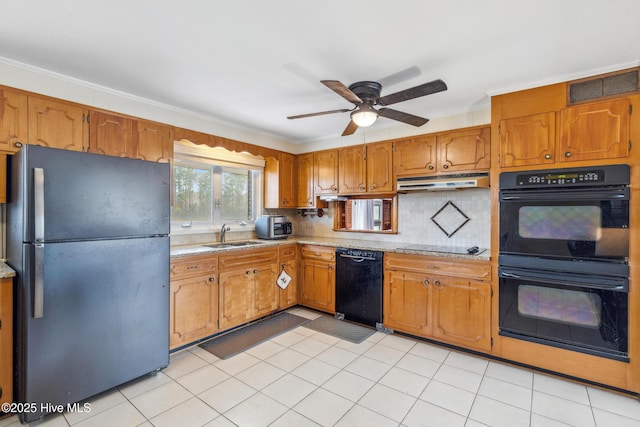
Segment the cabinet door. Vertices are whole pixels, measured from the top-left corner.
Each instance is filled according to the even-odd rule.
[[[133,158],[156,162],[167,163],[171,163],[173,158],[173,140],[171,127],[155,123],[143,121],[134,121],[133,142],[133,147],[134,151]]]
[[[365,148],[361,145],[340,148],[339,153],[339,166],[338,173],[340,182],[339,191],[342,194],[357,194],[367,192],[366,181],[366,169]]]
[[[315,207],[314,184],[314,156],[312,152],[307,154],[299,155],[297,158],[298,169],[297,202],[298,207],[305,208],[311,208]]]
[[[88,132],[86,123],[87,111],[81,106],[71,103],[61,102],[30,96],[28,100],[28,143],[30,144],[76,151],[81,151],[88,145]]]
[[[481,170],[488,170],[490,166],[490,127],[483,127],[443,133],[437,136],[438,162],[438,170],[441,172],[451,172]]]
[[[555,112],[549,112],[528,116],[501,120],[499,125],[500,141],[500,166],[505,167],[547,164],[554,163],[555,141]]]
[[[446,277],[433,277],[433,316],[434,321],[433,336],[437,339],[466,348],[489,353],[491,349],[491,311],[490,284]]]
[[[280,289],[277,284],[277,277],[279,273],[277,262],[271,264],[258,266],[252,271],[254,284],[253,282],[252,310],[251,317],[256,318],[266,315],[278,309],[278,297]]]
[[[19,150],[22,145],[27,143],[28,139],[28,110],[27,95],[17,91],[13,91],[8,89],[0,88],[0,151],[15,152]]]
[[[299,303],[316,309],[331,313],[335,313],[335,264],[320,260],[312,259],[303,259],[301,263],[301,279],[299,283]]]
[[[388,142],[379,143],[368,145],[366,149],[366,157],[367,191],[370,193],[387,193],[393,191],[393,151],[392,144],[389,140]]]
[[[172,349],[180,346],[214,334],[218,329],[218,293],[214,275],[210,276],[198,276],[170,282],[170,348]]]
[[[394,143],[394,153],[393,158],[394,172],[397,176],[404,175],[421,175],[435,173],[437,164],[436,147],[437,149],[436,136],[423,136],[401,140]]]
[[[572,107],[561,110],[560,119],[560,138],[557,155],[558,161],[577,161],[627,157],[629,153],[629,118],[630,112],[628,99],[619,99]]]
[[[425,274],[414,272],[392,270],[385,273],[383,304],[384,326],[396,330],[421,336],[428,336],[432,334],[431,313],[431,306],[432,292],[429,280]]]
[[[288,261],[281,261],[280,266],[280,271],[286,272],[291,278],[291,280],[286,288],[279,290],[279,300],[278,309],[284,309],[296,305],[298,301],[297,296],[297,264],[295,260],[290,260]]]
[[[2,278],[0,281],[0,379],[0,403],[13,402],[13,278]]]
[[[334,150],[330,150],[314,153],[314,173],[315,195],[328,194],[337,194],[338,190],[338,149]]]
[[[133,146],[133,120],[128,118],[108,114],[95,111],[91,113],[90,128],[90,135],[89,152],[106,155],[132,158],[134,153]]]
[[[251,317],[251,291],[254,283],[252,270],[248,269],[240,269],[220,273],[219,280],[219,325],[220,329],[227,329],[247,322]]]
[[[279,178],[280,208],[292,208],[297,206],[296,196],[297,172],[297,167],[296,156],[288,153],[280,153],[280,171]]]

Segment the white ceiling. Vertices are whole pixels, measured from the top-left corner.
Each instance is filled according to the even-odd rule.
[[[339,80],[347,86],[360,80],[378,80],[400,73],[404,78],[382,88],[382,96],[440,78],[448,84],[448,91],[392,105],[396,109],[431,119],[488,108],[490,95],[640,65],[640,1],[634,0],[396,0],[269,0],[113,0],[101,2],[74,0],[0,0],[0,57],[223,121],[294,143],[339,137],[350,119],[347,113],[287,121],[286,116],[344,108],[353,106],[320,83],[320,79]],[[410,126],[381,117],[372,127]]]

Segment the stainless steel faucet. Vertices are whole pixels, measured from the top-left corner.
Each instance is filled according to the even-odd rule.
[[[226,223],[222,225],[220,232],[220,240],[221,242],[225,242],[226,234],[227,231],[230,231],[230,227],[227,226]]]

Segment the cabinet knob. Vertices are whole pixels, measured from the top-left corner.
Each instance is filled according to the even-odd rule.
[[[365,186],[364,185],[360,185],[359,188],[359,190],[365,190]]]
[[[287,199],[283,199],[282,204],[282,205],[286,205],[288,204],[288,200]]]
[[[246,275],[250,275],[251,273],[251,271],[246,271],[245,273]]]
[[[429,170],[433,170],[434,168],[434,166],[433,165],[429,165],[428,168]]]
[[[429,285],[430,282],[429,282],[428,278],[424,280],[423,283],[425,285]]]
[[[23,146],[23,143],[19,141],[16,141],[14,144],[14,146],[19,148]]]
[[[333,266],[328,266],[328,270],[331,271],[333,270]]]
[[[547,159],[551,159],[552,155],[551,157],[551,154],[548,154],[548,153],[544,155],[544,158]]]
[[[441,282],[438,280],[436,280],[434,284],[436,285],[434,286],[441,287]]]
[[[449,165],[445,164],[441,167],[443,167],[443,169],[448,169],[449,167]]]
[[[212,275],[209,279],[210,282],[214,282],[215,281],[215,277],[213,276]]]
[[[565,157],[571,157],[572,155],[572,153],[568,151],[564,153]]]
[[[258,274],[258,270],[253,270],[254,275],[255,274]]]
[[[375,190],[373,189],[377,188],[373,185],[371,185],[369,189],[371,190]]]

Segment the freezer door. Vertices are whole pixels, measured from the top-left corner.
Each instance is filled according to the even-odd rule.
[[[11,227],[24,220],[23,242],[45,241],[86,240],[135,236],[164,235],[169,234],[170,214],[170,165],[146,161],[27,145],[13,157],[12,168],[19,176],[15,177],[17,184],[12,183],[12,189],[20,193],[11,197],[14,203],[23,204],[18,213],[10,207]]]
[[[169,242],[168,237],[109,240],[44,244],[43,253],[42,304],[39,309],[34,297],[37,269],[34,245],[24,245],[26,263],[24,273],[18,279],[17,364],[18,373],[17,402],[64,404],[79,401],[148,373],[167,366],[169,361]],[[23,421],[29,421],[45,414],[24,414]]]

